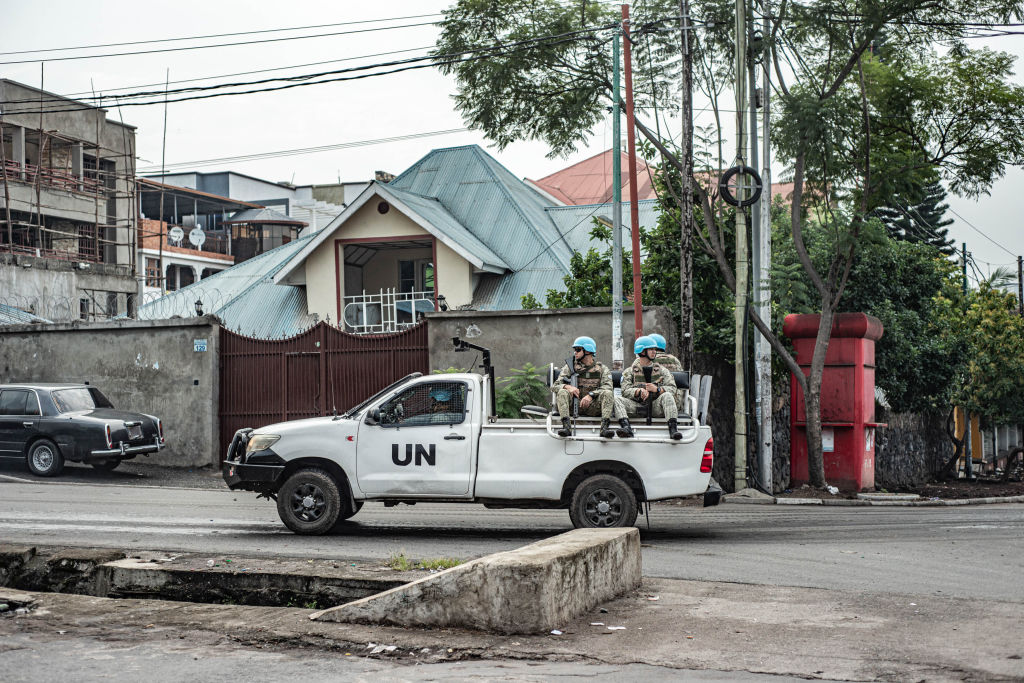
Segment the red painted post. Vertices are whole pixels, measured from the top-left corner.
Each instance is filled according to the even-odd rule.
[[[632,264],[634,307],[635,339],[643,335],[641,274],[640,266],[639,218],[634,104],[632,76],[629,4],[622,4],[623,54],[626,96],[627,138],[629,150],[628,158],[631,230]]]
[[[861,313],[840,313],[835,316],[825,363],[821,391],[822,434],[825,476],[828,483],[848,492],[874,488],[875,428],[886,425],[875,422],[875,342],[883,336],[882,322],[872,316]],[[791,484],[798,485],[809,482],[808,459],[806,439],[806,407],[801,386],[792,377],[790,414],[791,434]],[[782,332],[793,341],[797,362],[805,373],[809,373],[820,316],[791,314],[786,317]]]

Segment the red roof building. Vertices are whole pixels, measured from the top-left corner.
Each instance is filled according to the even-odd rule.
[[[613,152],[608,150],[536,181],[528,179],[525,181],[564,205],[585,205],[611,202],[613,197],[612,171],[613,159]],[[652,170],[639,158],[637,164],[638,196],[639,200],[656,199],[656,194],[652,185]],[[622,192],[624,202],[629,200],[628,179],[628,155],[622,154],[623,187]]]

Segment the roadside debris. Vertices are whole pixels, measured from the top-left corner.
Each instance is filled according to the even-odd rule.
[[[564,633],[560,630],[556,629],[554,631],[553,629],[550,633],[554,635],[561,635]]]

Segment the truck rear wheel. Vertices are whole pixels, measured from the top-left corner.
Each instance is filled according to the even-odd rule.
[[[625,527],[632,526],[635,522],[638,512],[636,496],[630,487],[618,476],[607,474],[598,474],[585,479],[575,489],[569,506],[570,518],[575,528]]]
[[[277,505],[280,518],[287,527],[298,535],[320,535],[329,532],[340,517],[342,505],[337,483],[329,473],[320,469],[311,468],[297,471],[286,480],[277,493]]]

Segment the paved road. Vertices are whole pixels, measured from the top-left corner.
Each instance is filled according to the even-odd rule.
[[[1024,504],[903,509],[899,508],[759,506],[725,505],[710,509],[654,505],[649,531],[641,518],[646,576],[994,599],[1024,602],[1024,589],[1019,580],[1019,568],[1024,565]],[[170,550],[211,553],[327,557],[376,563],[399,551],[416,558],[452,556],[464,559],[516,547],[572,528],[565,511],[488,510],[476,505],[423,504],[388,508],[371,502],[338,534],[314,539],[288,533],[278,519],[274,504],[247,493],[233,493],[226,490],[69,483],[39,480],[7,472],[0,474],[0,542]]]

